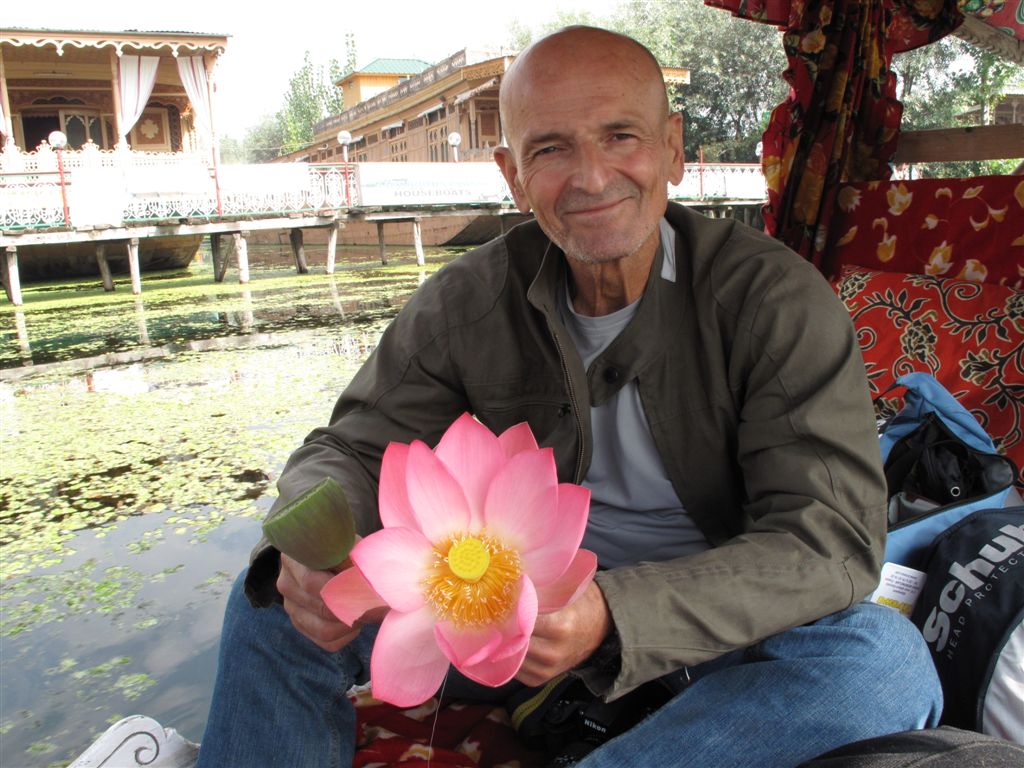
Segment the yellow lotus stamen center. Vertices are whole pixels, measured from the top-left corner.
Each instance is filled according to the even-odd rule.
[[[456,576],[469,583],[475,583],[479,581],[486,571],[490,562],[490,554],[482,541],[474,537],[468,537],[455,542],[448,551],[448,563],[451,570]]]
[[[423,583],[426,597],[439,619],[451,621],[460,626],[485,626],[504,620],[515,605],[519,595],[518,585],[521,572],[519,553],[505,546],[497,539],[484,533],[475,535],[456,535],[434,546],[432,560]]]

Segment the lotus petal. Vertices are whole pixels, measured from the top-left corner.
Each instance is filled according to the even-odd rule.
[[[442,683],[449,667],[448,661],[434,640],[435,617],[431,608],[425,607],[412,613],[389,612],[382,623],[374,645],[371,661],[372,692],[374,697],[399,707],[412,707],[424,702],[436,692]]]
[[[537,450],[538,446],[535,438],[527,422],[522,422],[509,428],[499,435],[498,439],[506,454],[510,458],[520,452],[528,450]]]
[[[419,528],[416,518],[409,500],[406,482],[406,470],[409,448],[407,444],[392,442],[387,447],[383,455],[379,485],[379,512],[382,524],[385,528],[396,527]]]
[[[529,639],[532,634],[537,614],[537,594],[529,578],[524,576],[520,581],[520,600],[516,611],[503,623],[501,630],[504,637],[504,643],[493,651],[488,659],[474,665],[458,666],[459,671],[471,679],[482,684],[494,687],[500,686],[512,679],[520,667],[528,649]]]
[[[557,473],[553,452],[550,448],[533,451],[522,451],[514,455],[492,481],[487,498],[485,520],[488,531],[516,548],[521,554],[541,546],[549,540],[555,527],[558,500]]]
[[[410,503],[419,528],[431,542],[437,543],[457,532],[467,531],[470,524],[469,506],[461,485],[452,475],[438,457],[422,441],[414,441],[410,444],[406,468],[406,483]]]
[[[483,525],[485,500],[491,480],[507,461],[505,451],[493,433],[468,414],[464,414],[445,432],[434,452],[461,485],[469,505],[471,520],[468,531],[477,532]]]
[[[327,606],[336,617],[347,625],[352,626],[368,612],[387,605],[385,601],[377,594],[366,580],[358,568],[350,567],[335,575],[321,590],[321,596]]]
[[[569,567],[556,581],[546,586],[537,588],[538,608],[538,613],[550,613],[561,609],[574,602],[583,592],[592,580],[597,568],[597,559],[595,554],[589,550],[581,549],[577,553]]]
[[[384,528],[359,541],[351,553],[352,562],[358,567],[369,584],[393,609],[404,612],[418,610],[424,603],[424,594],[420,584],[432,556],[432,545],[419,531],[408,528]]]
[[[468,678],[483,685],[494,687],[498,687],[510,681],[519,670],[528,649],[528,643],[523,643],[514,654],[501,658],[471,666],[462,667],[458,670]]]
[[[561,484],[558,488],[558,507],[555,516],[555,527],[548,539],[539,547],[521,552],[524,570],[538,587],[546,586],[560,577],[571,562],[582,541],[587,522],[590,498],[590,490],[580,486],[569,484]]]
[[[479,628],[461,628],[449,621],[440,621],[435,626],[435,637],[443,653],[456,668],[475,665],[483,661],[495,651],[503,642],[504,638],[498,628],[492,626]]]

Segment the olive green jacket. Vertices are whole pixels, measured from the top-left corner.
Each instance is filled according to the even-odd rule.
[[[595,670],[583,671],[589,685],[611,699],[683,665],[693,665],[844,608],[868,595],[877,582],[885,534],[885,484],[863,364],[848,314],[815,268],[772,239],[730,219],[712,220],[670,203],[665,216],[677,232],[676,281],[662,279],[660,253],[633,321],[585,371],[556,312],[556,289],[565,278],[565,258],[532,221],[451,262],[425,283],[388,327],[377,349],[340,397],[328,426],[314,431],[290,459],[278,483],[282,502],[330,473],[345,487],[363,535],[379,528],[376,488],[382,454],[388,442],[421,439],[432,445],[462,412],[471,412],[496,433],[524,420],[542,445],[554,448],[561,480],[582,482],[591,458],[590,406],[602,404],[627,382],[636,380],[650,430],[680,501],[714,547],[697,555],[601,571],[597,576],[622,644],[621,670],[614,679]],[[250,597],[259,604],[275,599],[276,554],[262,543],[255,552],[248,582]]]

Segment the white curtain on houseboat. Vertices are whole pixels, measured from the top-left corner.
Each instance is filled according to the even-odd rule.
[[[179,75],[191,104],[197,125],[205,135],[212,135],[212,113],[206,69],[203,56],[179,56],[177,60]]]
[[[120,130],[122,138],[126,139],[131,129],[140,118],[154,86],[160,57],[147,56],[121,55],[118,66],[121,108],[121,119]]]
[[[8,127],[7,118],[3,106],[2,100],[0,100],[0,136],[6,136],[8,131]]]

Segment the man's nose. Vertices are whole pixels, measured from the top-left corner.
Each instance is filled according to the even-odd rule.
[[[581,142],[578,146],[575,155],[575,167],[573,171],[573,185],[579,190],[593,194],[602,192],[607,185],[612,173],[606,154],[601,146],[594,142]]]

